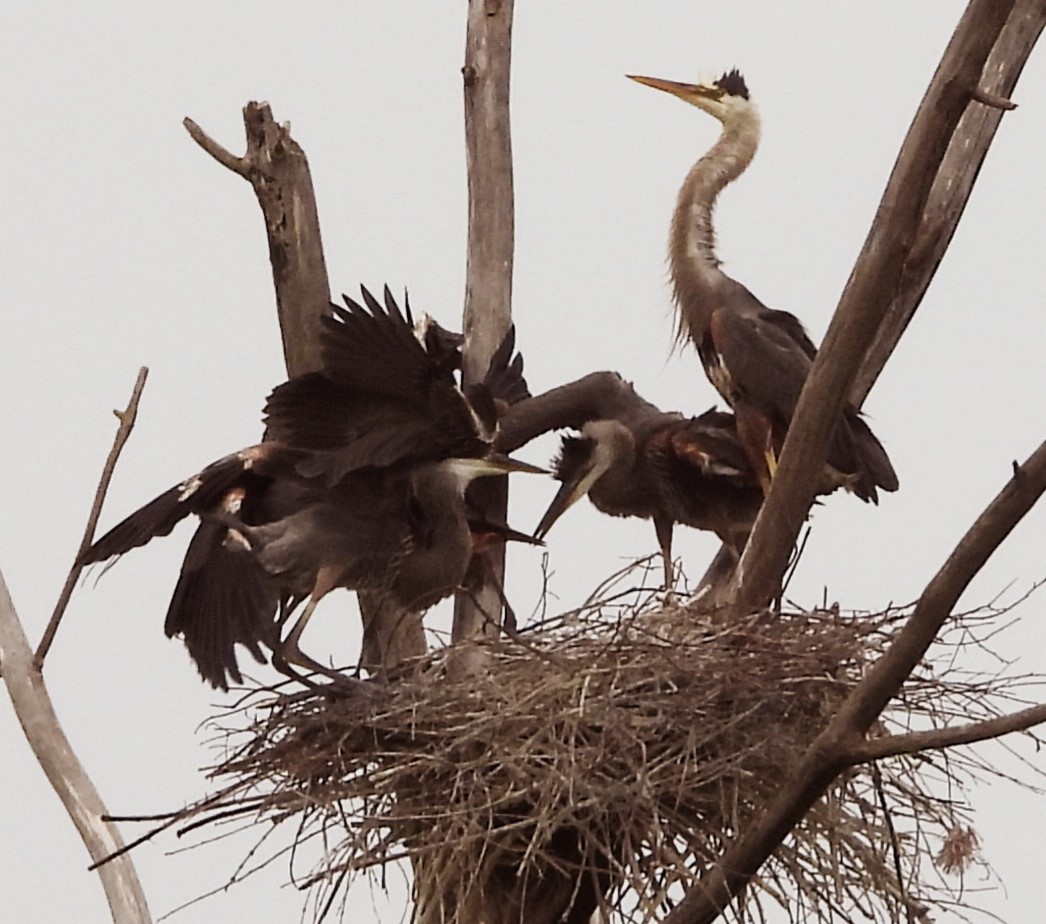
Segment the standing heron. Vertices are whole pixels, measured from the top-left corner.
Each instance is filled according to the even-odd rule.
[[[499,452],[512,452],[547,431],[562,429],[578,431],[578,436],[565,436],[554,473],[563,483],[535,533],[542,538],[561,515],[587,492],[596,508],[611,515],[652,519],[663,559],[665,588],[672,588],[672,534],[676,523],[714,532],[739,556],[762,501],[762,491],[737,436],[733,415],[713,410],[694,418],[663,411],[643,398],[619,374],[603,370],[514,403],[501,419],[495,446]]]
[[[760,117],[741,74],[733,69],[712,83],[686,84],[652,77],[632,76],[633,80],[671,94],[715,117],[722,125],[722,133],[713,147],[692,166],[679,192],[671,226],[669,255],[678,319],[677,338],[693,340],[710,381],[737,414],[737,430],[764,492],[768,490],[790,422],[817,350],[798,319],[790,313],[765,307],[747,288],[724,273],[716,253],[712,211],[722,188],[740,176],[755,155],[760,138]],[[898,489],[898,479],[885,451],[853,405],[847,403],[837,423],[827,457],[827,477],[832,485],[845,487],[865,501],[878,502],[878,490],[892,492]]]
[[[762,494],[736,432],[734,415],[712,410],[693,418],[656,411],[588,421],[581,427],[580,436],[564,436],[552,473],[562,484],[534,534],[542,539],[557,519],[574,503],[587,494],[594,507],[609,515],[652,520],[664,565],[664,588],[671,589],[673,581],[672,535],[676,523],[715,533],[739,559],[762,502]]]
[[[273,664],[284,670],[290,664],[331,673],[300,651],[299,640],[319,600],[337,586],[376,591],[383,610],[418,613],[453,591],[466,576],[473,544],[463,492],[473,478],[515,471],[543,471],[492,452],[496,423],[493,398],[481,385],[464,395],[454,383],[452,348],[415,335],[409,314],[405,318],[386,288],[384,307],[363,289],[364,306],[349,299],[323,318],[323,371],[293,379],[274,390],[266,407],[269,440],[224,458],[166,492],[113,528],[80,557],[83,564],[109,559],[171,531],[178,521],[193,512],[202,521],[187,554],[165,626],[168,635],[181,634],[204,679],[220,689],[240,679],[234,646],[241,644],[260,661],[263,646],[273,651]],[[280,625],[305,598],[306,608],[281,643]]]

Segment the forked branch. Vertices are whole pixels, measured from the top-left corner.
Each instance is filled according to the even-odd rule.
[[[105,820],[107,811],[90,778],[77,758],[59,722],[42,676],[42,664],[81,570],[81,566],[73,565],[35,657],[0,574],[0,669],[15,711],[30,747],[70,816],[94,863],[98,864],[123,850],[123,841],[116,827]],[[147,924],[151,920],[146,900],[130,858],[124,855],[97,868],[115,924]],[[133,427],[141,394],[147,377],[147,368],[140,369],[127,409],[115,412],[120,424],[97,490],[80,551],[90,543],[115,465]]]
[[[218,162],[250,182],[264,215],[286,365],[289,375],[298,375],[319,369],[319,319],[328,309],[330,294],[314,191],[307,159],[303,150],[291,136],[289,124],[276,124],[268,103],[249,102],[243,110],[247,149],[243,157],[234,155],[212,139],[191,118],[182,120],[185,128],[197,143]]]

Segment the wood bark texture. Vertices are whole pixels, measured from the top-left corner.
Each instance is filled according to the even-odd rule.
[[[870,669],[820,735],[815,740],[773,804],[732,845],[664,920],[664,924],[711,924],[757,873],[758,869],[841,772],[854,763],[867,759],[864,739],[875,720],[925,654],[966,587],[1016,525],[1046,492],[1046,441],[1021,466],[1016,466],[1011,478],[965,534],[923,591],[909,620],[885,654]],[[1038,708],[998,720],[995,729],[999,735],[1044,720],[1043,710]],[[946,746],[962,743],[963,736],[938,733],[936,740],[922,740],[923,747]]]
[[[514,207],[509,104],[513,0],[469,0],[463,81],[468,193],[468,240],[463,330],[465,337],[462,378],[466,385],[482,381],[493,354],[511,324],[511,298],[514,239]],[[452,642],[497,634],[502,605],[497,587],[489,581],[474,595],[459,594],[455,597]],[[508,478],[485,478],[470,487],[470,498],[485,515],[503,521],[507,515]],[[501,586],[504,579],[504,547],[499,545],[483,554],[488,557],[486,569]],[[479,669],[482,659],[477,652],[463,651],[453,664],[458,671]]]

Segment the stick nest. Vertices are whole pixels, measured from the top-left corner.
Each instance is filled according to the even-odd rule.
[[[240,712],[251,717],[248,728],[223,732],[228,753],[212,774],[224,785],[220,794],[189,810],[195,827],[245,814],[254,823],[295,822],[297,851],[310,842],[317,857],[307,878],[318,918],[344,900],[345,885],[356,873],[408,858],[414,867],[415,921],[587,921],[595,906],[615,921],[656,920],[774,796],[869,662],[885,648],[900,614],[845,616],[829,611],[755,615],[725,623],[686,606],[655,607],[633,599],[569,614],[484,647],[489,670],[453,681],[454,648],[432,653],[408,678],[287,694],[257,693]],[[969,862],[977,842],[957,799],[958,766],[953,759],[917,755],[852,769],[837,780],[773,856],[734,912],[740,919],[761,918],[766,904],[780,904],[793,920],[926,920],[927,902],[950,894],[943,881],[927,886],[924,861],[938,851],[960,869]],[[900,713],[883,720],[900,730],[944,724],[952,713],[968,719],[972,686],[922,678],[910,680]]]

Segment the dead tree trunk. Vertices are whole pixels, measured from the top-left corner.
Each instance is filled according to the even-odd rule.
[[[463,327],[465,338],[463,357],[463,381],[466,385],[482,381],[493,354],[510,325],[514,234],[514,203],[509,108],[513,0],[469,0],[465,62],[462,68],[469,200],[467,266]],[[456,644],[471,638],[497,635],[502,605],[497,587],[504,585],[504,546],[497,545],[483,553],[486,573],[492,576],[474,595],[458,594],[455,599],[452,639]],[[508,478],[492,478],[480,481],[470,488],[470,497],[489,518],[504,520],[507,512]],[[478,652],[463,649],[454,662],[455,669],[465,671],[479,668]]]
[[[740,608],[760,607],[778,593],[792,548],[812,504],[816,479],[822,470],[833,428],[869,348],[894,303],[907,304],[910,317],[936,264],[906,276],[919,243],[923,256],[935,249],[937,239],[943,237],[937,258],[942,257],[951,229],[927,214],[932,190],[950,148],[957,159],[979,163],[977,152],[955,133],[969,107],[982,107],[980,85],[988,57],[998,44],[1015,0],[972,0],[955,32],[908,133],[863,250],[859,256],[801,396],[781,454],[780,465],[734,578],[734,592]],[[951,206],[955,222],[961,214],[963,197]],[[985,149],[995,128],[982,125]],[[909,285],[915,300],[902,297]],[[1018,75],[1024,60],[1011,70]],[[920,230],[933,237],[919,239]],[[955,159],[945,166],[956,169]]]
[[[231,154],[188,118],[183,122],[193,139],[219,163],[251,182],[264,216],[287,374],[295,377],[321,368],[318,319],[329,311],[330,291],[313,185],[305,152],[291,136],[287,127],[276,123],[267,104],[250,102],[243,111],[248,150],[242,157]],[[371,593],[363,592],[357,594],[365,632],[361,661],[373,670],[388,669],[407,659],[425,654],[427,647],[419,614],[385,614],[384,626],[375,622],[381,608]]]

